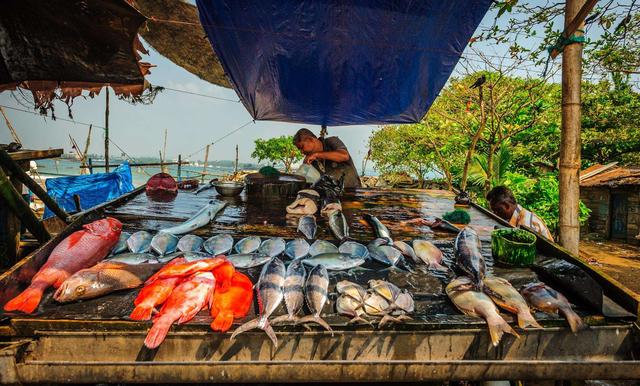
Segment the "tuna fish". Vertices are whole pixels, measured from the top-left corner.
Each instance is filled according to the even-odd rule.
[[[444,270],[446,269],[442,264],[443,255],[441,250],[434,245],[430,242],[426,240],[417,239],[412,242],[415,255],[419,258],[419,262],[426,264],[429,268],[433,269]]]
[[[332,333],[333,334],[331,327],[321,317],[321,312],[328,299],[328,291],[329,279],[327,270],[323,265],[319,264],[314,267],[310,272],[305,284],[305,296],[307,304],[312,314],[300,318],[297,323],[316,323]]]
[[[372,227],[377,238],[381,238],[387,241],[388,244],[392,244],[393,242],[391,235],[388,229],[377,217],[368,214],[364,214],[364,218]]]
[[[349,229],[346,218],[341,210],[336,210],[329,213],[328,216],[329,226],[333,234],[339,242],[343,242],[349,238]]]
[[[92,266],[106,257],[118,241],[121,232],[122,224],[114,218],[109,217],[84,225],[82,229],[73,233],[59,243],[53,250],[44,264],[33,277],[29,286],[24,291],[4,305],[4,311],[20,311],[26,313],[32,313],[38,306],[45,290],[49,287],[59,288],[65,280],[78,271]]]
[[[126,242],[129,250],[134,253],[144,253],[149,252],[151,243],[153,236],[149,232],[145,231],[138,231],[133,234],[128,238]]]
[[[491,342],[494,347],[498,345],[504,333],[508,333],[518,337],[519,336],[499,314],[498,310],[493,302],[486,294],[476,291],[476,283],[470,278],[465,276],[461,276],[450,282],[446,288],[446,293],[456,307],[466,315],[484,318],[488,324]]]
[[[484,287],[484,292],[501,308],[517,315],[518,323],[519,327],[523,329],[529,327],[538,328],[542,328],[534,318],[531,313],[528,305],[525,300],[515,288],[506,280],[502,278],[493,276],[488,276],[483,279]]]
[[[310,240],[315,239],[317,228],[316,219],[315,221],[315,216],[311,215],[305,215],[300,218],[298,224],[298,231],[302,233],[306,238]]]
[[[214,200],[212,200],[185,222],[176,226],[159,230],[162,232],[170,233],[176,235],[186,234],[206,225],[215,218],[218,213],[226,206],[226,202],[221,202]]]
[[[293,259],[297,259],[305,257],[309,254],[310,247],[307,241],[303,239],[298,238],[287,242],[285,249],[285,253],[289,258]]]
[[[179,241],[178,237],[172,234],[163,232],[159,232],[152,238],[151,245],[151,249],[159,255],[161,256],[175,252]]]
[[[183,252],[201,252],[204,241],[202,238],[196,235],[189,234],[180,238],[180,239],[177,245],[177,249]]]
[[[262,329],[269,337],[277,349],[278,344],[277,337],[270,324],[268,319],[280,304],[284,297],[285,266],[279,258],[274,258],[264,266],[257,284],[258,303],[260,307],[260,316],[242,325],[235,330],[231,337],[232,341],[238,334],[257,328]]]
[[[363,265],[366,259],[350,256],[352,255],[337,253],[325,253],[302,259],[303,263],[309,266],[323,265],[327,270],[347,270]]]
[[[286,271],[284,285],[284,300],[287,310],[287,315],[280,316],[272,320],[272,325],[283,321],[297,321],[300,312],[304,304],[304,296],[303,289],[305,281],[306,272],[301,260],[295,260],[289,264]]]
[[[263,241],[258,249],[258,253],[264,255],[271,257],[275,257],[280,255],[285,249],[286,245],[284,239],[279,237],[275,238],[271,238]]]
[[[204,249],[209,253],[214,256],[221,255],[225,255],[230,252],[233,246],[234,241],[231,235],[227,234],[220,234],[213,236],[206,240],[203,245]],[[259,247],[259,240],[258,245]]]
[[[532,307],[541,311],[549,313],[561,313],[566,318],[571,330],[574,334],[581,330],[587,328],[581,319],[573,310],[567,299],[560,293],[542,283],[534,283],[524,287],[521,291],[522,295]]]
[[[484,258],[481,253],[481,242],[476,232],[471,227],[465,227],[457,236],[454,243],[454,252],[457,266],[467,275],[471,278],[476,288],[481,291],[483,285],[482,281],[485,277],[486,267]]]
[[[261,241],[260,237],[256,236],[251,236],[244,238],[236,243],[235,247],[235,251],[240,254],[253,253],[257,251],[260,247]]]
[[[310,256],[314,256],[319,254],[330,253],[337,253],[338,249],[335,245],[327,241],[323,240],[317,240],[310,246],[309,253]]]

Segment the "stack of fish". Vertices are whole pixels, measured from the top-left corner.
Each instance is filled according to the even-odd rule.
[[[235,318],[243,318],[249,311],[253,297],[253,285],[250,279],[243,274],[235,271],[234,266],[223,257],[212,257],[195,261],[189,261],[181,257],[173,260],[148,279],[134,302],[135,307],[130,316],[134,320],[149,320],[154,312],[157,312],[153,320],[153,325],[144,342],[145,346],[152,349],[158,347],[163,341],[173,323],[182,324],[187,322],[203,309],[209,307],[213,318],[212,329],[216,331],[227,331]],[[161,305],[160,311],[155,310]]]
[[[404,320],[410,320],[409,314],[413,313],[415,306],[413,298],[409,292],[400,290],[397,286],[389,282],[381,280],[370,280],[368,292],[361,286],[355,283],[344,280],[337,283],[336,289],[340,295],[336,301],[336,308],[338,313],[352,318],[349,323],[363,322],[368,324],[372,323],[364,318],[367,317],[381,318],[378,324],[379,328],[390,322],[398,323]]]
[[[541,283],[535,283],[524,288],[521,295],[506,279],[486,275],[486,264],[481,251],[481,242],[476,232],[471,227],[466,227],[458,235],[455,241],[454,248],[457,268],[465,274],[450,281],[446,288],[446,293],[457,308],[467,315],[484,318],[488,325],[492,346],[497,346],[505,332],[518,337],[519,336],[507,322],[500,316],[497,306],[516,315],[520,329],[541,327],[532,315],[529,306],[548,312],[560,312],[566,316],[573,332],[577,332],[583,326],[582,322],[572,309],[566,298],[559,293]]]

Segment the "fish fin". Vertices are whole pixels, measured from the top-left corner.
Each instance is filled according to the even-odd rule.
[[[360,316],[356,316],[349,320],[348,324],[353,324],[360,323],[367,324],[373,327],[373,323],[365,319]]]
[[[498,345],[504,333],[508,333],[518,338],[520,337],[513,329],[502,317],[499,316],[491,320],[487,320],[487,322],[491,339],[491,344],[495,347]]]
[[[234,319],[232,314],[220,312],[215,318],[211,324],[211,328],[215,331],[225,332],[229,330],[232,325]]]
[[[172,324],[170,320],[159,318],[153,325],[149,331],[145,339],[144,344],[147,348],[152,349],[157,348],[165,339]]]
[[[30,314],[34,312],[38,306],[44,293],[45,285],[36,283],[33,283],[16,297],[12,299],[4,305],[4,310],[8,312],[15,311],[20,311],[24,313]]]
[[[333,336],[333,330],[325,320],[318,316],[312,315],[307,315],[297,320],[296,324],[313,323],[315,323],[319,325],[328,331],[330,331],[332,336]]]
[[[378,324],[378,328],[382,328],[384,326],[389,323],[397,323],[400,321],[399,320],[392,316],[388,314],[385,314],[379,322]]]
[[[518,324],[521,329],[532,328],[543,328],[535,319],[531,313],[528,309],[526,309],[519,312],[518,312],[517,316]]]
[[[559,311],[564,315],[568,322],[572,332],[576,334],[580,331],[586,329],[588,325],[585,325],[580,317],[570,308],[564,308]]]
[[[273,325],[279,324],[287,321],[291,321],[295,323],[293,324],[297,324],[297,317],[291,317],[290,315],[286,314],[285,315],[281,315],[276,317],[271,320],[270,324]]]
[[[232,334],[230,338],[232,340],[234,340],[236,336],[247,331],[257,328],[259,328],[259,323],[261,318],[256,318],[252,320],[243,324],[237,328],[236,329]]]
[[[154,307],[151,307],[139,305],[134,308],[129,317],[130,319],[135,320],[150,320],[153,312]]]
[[[267,319],[265,317],[265,321],[264,324],[261,328],[267,335],[271,340],[275,349],[278,347],[278,342],[277,337],[272,327],[269,323]]]

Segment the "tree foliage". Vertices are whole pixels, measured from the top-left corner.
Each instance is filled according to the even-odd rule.
[[[289,172],[293,163],[302,159],[303,155],[302,154],[293,143],[293,140],[291,136],[281,136],[268,139],[256,139],[254,142],[256,147],[250,157],[257,158],[259,162],[267,160],[273,163],[282,162],[285,168],[285,172]]]

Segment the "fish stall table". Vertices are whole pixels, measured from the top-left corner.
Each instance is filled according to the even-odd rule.
[[[164,382],[318,382],[528,379],[640,379],[640,332],[637,322],[639,299],[599,272],[572,259],[565,250],[543,240],[538,242],[538,258],[533,268],[512,269],[493,266],[489,236],[496,225],[505,223],[478,207],[470,207],[471,225],[479,234],[488,272],[508,279],[517,288],[540,279],[566,295],[589,328],[574,335],[563,318],[539,312],[534,314],[544,329],[518,330],[520,337],[505,335],[499,345],[491,349],[486,323],[481,319],[462,315],[449,300],[443,289],[454,276],[451,270],[439,273],[418,265],[414,273],[368,263],[350,271],[330,272],[329,298],[322,315],[333,329],[333,333],[314,327],[309,331],[292,323],[274,326],[280,345],[275,349],[263,331],[253,330],[229,340],[234,328],[255,316],[257,303],[245,319],[236,321],[228,334],[210,331],[211,316],[204,310],[187,324],[175,326],[157,350],[146,349],[142,343],[151,323],[128,320],[138,290],[123,291],[76,303],[56,304],[49,290],[34,315],[0,313],[0,382]],[[180,192],[173,202],[153,202],[140,189],[82,214],[60,234],[0,277],[0,305],[23,289],[57,243],[84,224],[107,215],[121,220],[125,232],[154,231],[183,222],[210,200],[227,201],[227,206],[210,224],[191,233],[206,238],[219,233],[230,233],[236,241],[245,236],[296,238],[298,217],[285,214],[290,198],[273,201],[254,200],[244,195],[224,199],[211,190],[200,193]],[[402,221],[430,215],[440,216],[453,209],[453,192],[424,190],[383,190],[361,189],[342,196],[343,209],[353,239],[365,243],[375,238],[372,229],[364,220],[364,214],[374,215],[388,227],[394,239],[407,241],[417,238],[429,239],[444,252],[444,265],[453,267],[453,234],[432,231],[428,226],[407,225]],[[381,328],[348,324],[349,318],[335,314],[335,283],[344,279],[365,285],[369,279],[385,279],[412,293],[416,307],[411,320]],[[335,241],[324,218],[318,217],[318,239]],[[255,282],[260,272],[259,267],[244,271]],[[286,314],[282,303],[273,315]],[[511,315],[501,313],[510,324],[515,325]]]

